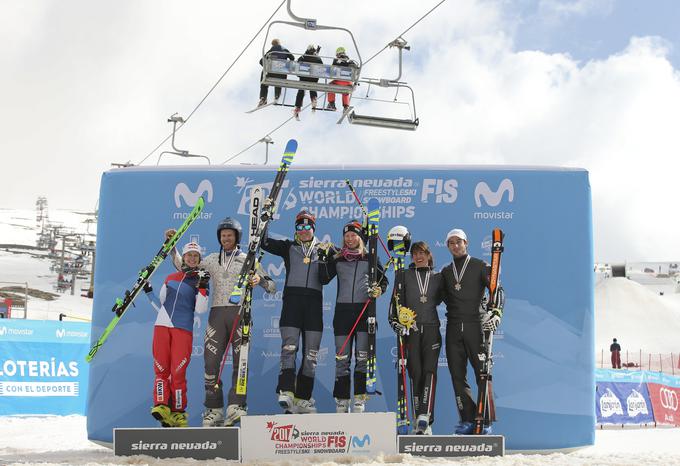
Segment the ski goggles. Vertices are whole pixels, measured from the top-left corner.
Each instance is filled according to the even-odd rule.
[[[299,224],[295,226],[296,231],[307,231],[312,230],[312,225],[308,224]]]

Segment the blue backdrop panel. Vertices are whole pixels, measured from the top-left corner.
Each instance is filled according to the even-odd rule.
[[[498,226],[507,233],[501,280],[508,296],[503,323],[495,341],[494,387],[498,420],[495,431],[506,435],[509,449],[551,449],[588,445],[594,442],[593,309],[591,202],[586,170],[436,166],[360,167],[302,167],[293,165],[280,196],[278,214],[270,229],[272,236],[292,237],[295,214],[303,207],[317,214],[317,238],[340,243],[343,223],[362,214],[343,180],[351,179],[361,200],[376,196],[382,203],[381,235],[397,224],[407,225],[416,240],[426,240],[433,250],[437,270],[452,260],[445,244],[446,231],[456,227],[465,229],[470,240],[470,254],[489,261],[491,230]],[[134,168],[105,172],[101,184],[93,324],[93,337],[97,337],[111,318],[112,303],[135,281],[137,271],[148,263],[159,248],[166,228],[178,226],[202,193],[207,206],[180,244],[197,239],[209,254],[220,249],[215,236],[216,225],[224,216],[235,216],[246,226],[249,187],[259,184],[269,189],[275,173],[272,167],[226,167]],[[92,362],[90,376],[88,432],[91,439],[111,441],[113,427],[155,426],[150,414],[153,376],[151,340],[155,312],[142,295]],[[255,296],[248,402],[250,414],[278,413],[275,390],[279,368],[280,340],[278,326],[282,294],[264,295],[259,288]],[[378,384],[384,395],[372,397],[367,408],[373,411],[396,410],[395,337],[386,322],[388,299],[383,296],[378,300]],[[336,291],[334,281],[324,288],[324,334],[321,346],[314,397],[321,412],[333,412],[334,352],[332,321]],[[193,359],[188,368],[190,425],[200,425],[203,396],[203,335],[207,314],[195,321]],[[435,433],[451,433],[458,420],[444,351],[440,356]],[[266,254],[263,265],[282,288],[285,277],[282,259]],[[156,288],[173,269],[168,260],[151,280]],[[443,333],[446,325],[444,306],[440,310]],[[230,373],[232,362],[228,359],[225,373]]]
[[[0,415],[29,414],[85,414],[85,405],[89,366],[83,361],[89,349],[90,335],[90,324],[53,321],[36,321],[12,319],[0,320]]]

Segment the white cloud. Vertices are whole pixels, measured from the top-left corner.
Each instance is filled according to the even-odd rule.
[[[513,25],[506,21],[498,3],[467,0],[446,3],[405,36],[413,48],[405,54],[403,79],[414,87],[421,126],[415,133],[335,125],[336,115],[303,113],[301,122],[292,122],[273,134],[273,154],[291,136],[300,140],[305,163],[341,163],[404,161],[486,164],[493,163],[580,166],[590,170],[593,195],[596,260],[638,260],[680,257],[680,247],[673,243],[679,223],[673,214],[679,142],[675,127],[680,119],[680,81],[667,56],[672,45],[655,37],[633,38],[625,49],[605,59],[579,63],[567,55],[514,50]],[[112,162],[139,161],[172,129],[165,119],[175,111],[187,116],[274,7],[256,2],[235,10],[230,4],[205,2],[196,7],[183,2],[105,4],[73,1],[51,8],[1,7],[0,31],[23,21],[34,33],[21,35],[16,47],[0,49],[0,61],[8,63],[10,72],[0,74],[0,87],[4,93],[0,127],[4,128],[2,171],[6,173],[1,206],[31,207],[38,195],[48,195],[51,205],[89,209],[95,204],[101,172]],[[257,63],[263,40],[259,38],[178,135],[176,146],[210,156],[217,164],[260,138],[288,117],[287,111],[271,108],[248,116],[243,113],[257,103],[259,70]],[[297,15],[315,15],[320,23],[351,27],[365,60],[430,8],[399,0],[388,11],[378,2],[351,1],[341,6],[308,1],[294,2]],[[275,33],[295,52],[311,42],[320,43],[327,54],[348,37],[281,30]],[[397,52],[388,49],[365,68],[365,77],[395,77]],[[595,2],[542,2],[546,8],[580,14],[596,9]],[[236,161],[262,161],[265,149],[259,144]],[[403,111],[402,106],[371,108],[356,99],[357,112]],[[372,89],[373,96],[391,99],[394,93]],[[357,95],[365,95],[366,86],[361,86]],[[155,163],[157,153],[145,163]]]

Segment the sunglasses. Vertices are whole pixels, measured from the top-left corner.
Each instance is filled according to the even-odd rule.
[[[308,224],[298,224],[300,225],[296,225],[295,227],[297,231],[308,231],[312,229],[312,226]]]

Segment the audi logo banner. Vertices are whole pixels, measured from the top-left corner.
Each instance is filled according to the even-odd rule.
[[[660,424],[680,425],[680,412],[679,410],[680,388],[676,387],[671,387],[654,383],[649,383],[648,385],[653,406],[655,421]]]

